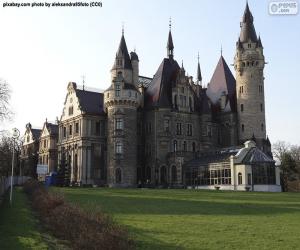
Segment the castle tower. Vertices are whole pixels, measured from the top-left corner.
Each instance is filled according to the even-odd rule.
[[[264,76],[263,72],[265,63],[265,59],[263,53],[263,49],[261,39],[257,37],[253,22],[253,17],[247,3],[242,20],[240,25],[241,29],[240,36],[236,44],[236,53],[234,59],[234,65],[236,76],[237,109],[238,119],[238,135],[240,143],[255,136],[255,137],[259,146],[266,141],[265,107],[264,94]]]
[[[131,53],[131,59],[129,56],[123,32],[113,67],[111,71],[112,80],[112,84],[104,93],[104,103],[107,114],[107,168],[107,178],[109,186],[131,187],[136,186],[137,178],[137,109],[141,102],[141,95],[137,88],[138,74],[138,57],[135,52]]]

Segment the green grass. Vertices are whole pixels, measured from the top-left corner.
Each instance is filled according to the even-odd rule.
[[[61,249],[65,248],[52,237],[43,231],[39,225],[37,219],[33,215],[26,196],[23,192],[21,188],[15,188],[13,194],[13,202],[11,207],[9,201],[9,195],[6,195],[2,205],[0,205],[0,249],[6,250],[31,249],[41,250],[44,249]]]
[[[300,194],[294,193],[258,193],[186,190],[157,190],[135,189],[107,189],[55,188],[52,192],[63,192],[67,200],[78,204],[88,210],[100,210],[110,213],[117,222],[126,226],[137,242],[137,249],[151,249],[155,250],[162,249],[300,249]]]

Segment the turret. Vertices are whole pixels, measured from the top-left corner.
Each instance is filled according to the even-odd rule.
[[[133,71],[133,82],[135,86],[138,86],[139,70],[139,60],[138,56],[135,51],[130,53],[131,62]]]
[[[236,52],[234,60],[234,64],[236,76],[237,109],[238,117],[238,134],[240,143],[250,139],[255,136],[259,146],[259,141],[265,141],[266,137],[265,112],[264,87],[264,76],[263,72],[265,63],[265,59],[263,53],[263,48],[261,39],[257,37],[253,22],[254,19],[247,3],[242,19],[240,36],[236,44]]]
[[[122,34],[118,49],[116,54],[115,59],[113,66],[111,70],[111,77],[112,81],[121,71],[126,82],[132,82],[133,73],[133,69],[127,47],[124,35],[124,30],[122,30]]]
[[[111,85],[104,93],[104,103],[107,114],[107,169],[107,178],[109,186],[113,187],[117,186],[124,187],[134,187],[137,183],[137,109],[141,104],[141,95],[137,88],[138,74],[138,55],[134,52],[131,53],[131,59],[129,56],[123,32],[114,65],[112,71],[112,81]]]

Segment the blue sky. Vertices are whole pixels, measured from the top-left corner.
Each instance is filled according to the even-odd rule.
[[[46,118],[53,120],[61,115],[68,81],[74,81],[81,84],[81,75],[86,75],[86,85],[96,88],[105,89],[110,85],[110,71],[121,36],[122,22],[125,26],[125,36],[128,48],[131,52],[135,47],[140,59],[140,74],[152,77],[166,53],[169,17],[172,17],[172,31],[175,48],[175,59],[179,62],[183,60],[186,71],[191,75],[196,76],[197,53],[199,52],[204,84],[209,82],[219,58],[221,45],[223,49],[223,55],[229,65],[233,63],[235,47],[239,32],[239,25],[245,6],[245,1],[229,0],[200,0],[171,1],[163,0],[142,1],[134,0],[102,0],[103,8],[4,8],[0,5],[0,77],[8,81],[12,88],[12,104],[15,114],[14,123],[5,124],[5,128],[16,126],[23,132],[26,123],[30,121],[33,125],[41,127]],[[269,1],[249,0],[249,5],[252,12],[257,33],[261,35],[266,60],[268,63],[265,68],[265,85],[267,132],[272,142],[279,140],[283,140],[300,145],[300,116],[299,105],[300,83],[299,79],[300,39],[300,15],[288,16],[271,16],[268,12]]]

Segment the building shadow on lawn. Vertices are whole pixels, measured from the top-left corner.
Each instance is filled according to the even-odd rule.
[[[150,236],[146,231],[148,231],[140,228],[134,228],[136,227],[126,225],[126,227],[131,234],[134,238],[136,249],[149,250],[159,249],[162,250],[182,250],[186,249],[184,247],[173,244],[167,243]],[[147,242],[146,240],[142,239],[147,239]]]
[[[67,199],[71,201],[79,204],[84,207],[95,207],[95,209],[100,209],[106,212],[114,214],[116,213],[129,214],[143,214],[166,215],[270,215],[288,213],[300,213],[300,205],[297,203],[292,203],[272,204],[264,203],[260,199],[260,203],[248,202],[250,203],[240,201],[236,202],[229,199],[228,202],[223,201],[202,201],[175,199],[168,199],[158,198],[152,199],[148,198],[136,197],[108,196],[102,196],[98,194],[83,194],[70,193],[65,194]]]

